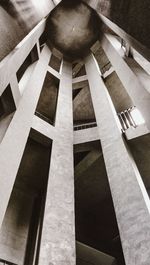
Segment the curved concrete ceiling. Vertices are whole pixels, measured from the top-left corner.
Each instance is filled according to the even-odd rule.
[[[85,55],[100,36],[101,21],[95,10],[90,7],[85,3],[81,1],[74,1],[62,0],[53,10],[50,14],[47,21],[46,32],[50,46],[53,46],[63,53],[67,59],[75,59],[80,58]]]

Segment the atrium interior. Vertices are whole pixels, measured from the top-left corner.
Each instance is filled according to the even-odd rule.
[[[150,28],[149,13],[150,7],[149,0],[140,1],[128,0],[45,0],[41,1],[31,0],[1,0],[0,6],[0,162],[0,265],[150,265],[150,199],[150,45]]]

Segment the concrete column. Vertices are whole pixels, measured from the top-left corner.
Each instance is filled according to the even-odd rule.
[[[141,112],[145,120],[146,125],[149,130],[150,130],[150,114],[149,116],[150,110],[150,95],[149,93],[138,79],[132,70],[125,61],[122,57],[121,50],[119,47],[120,45],[119,41],[112,35],[110,34],[105,34],[101,43],[103,48],[114,68],[124,87],[131,98],[134,104]]]
[[[150,252],[149,248],[150,242],[150,202],[140,175],[123,139],[119,128],[118,119],[106,88],[102,80],[93,56],[89,55],[85,60],[87,74],[96,118],[105,162],[109,182],[119,228],[125,260],[127,265],[145,265],[149,264],[150,258]]]
[[[74,217],[74,185],[73,162],[73,124],[72,101],[72,76],[71,65],[65,61],[62,67],[62,74],[60,80],[55,126],[56,132],[55,140],[53,140],[51,158],[49,176],[45,209],[41,242],[41,247],[39,260],[39,264],[46,265],[75,265],[75,240]]]
[[[47,69],[51,54],[49,49],[46,47],[44,47],[39,60],[35,68],[31,78],[25,91],[21,99],[17,109],[1,142],[0,147],[0,194],[1,198],[0,209],[0,226],[1,226],[8,203],[13,187],[20,164],[25,146],[27,141],[28,137],[32,124],[34,114],[40,94],[45,77]],[[7,124],[4,124],[4,132]]]

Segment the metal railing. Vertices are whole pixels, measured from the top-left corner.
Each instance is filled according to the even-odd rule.
[[[95,127],[97,126],[97,123],[96,122],[92,122],[90,123],[75,125],[74,126],[74,131],[85,129]]]
[[[132,127],[136,128],[137,126],[134,120],[133,119],[132,115],[131,114],[131,113],[135,107],[131,107],[119,113],[118,114],[119,119],[122,126],[123,132],[125,132],[128,128]]]
[[[49,118],[42,114],[36,111],[35,114],[37,116],[48,123],[53,124],[53,123]]]

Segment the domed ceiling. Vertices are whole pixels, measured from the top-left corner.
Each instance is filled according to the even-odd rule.
[[[72,60],[80,58],[86,55],[90,48],[100,36],[101,21],[98,15],[95,10],[90,7],[85,3],[81,1],[76,0],[76,1],[63,0],[53,9],[49,16],[47,20],[46,30],[46,34],[48,39],[48,43],[50,47],[54,47],[59,50],[63,54],[66,59],[70,59]]]

